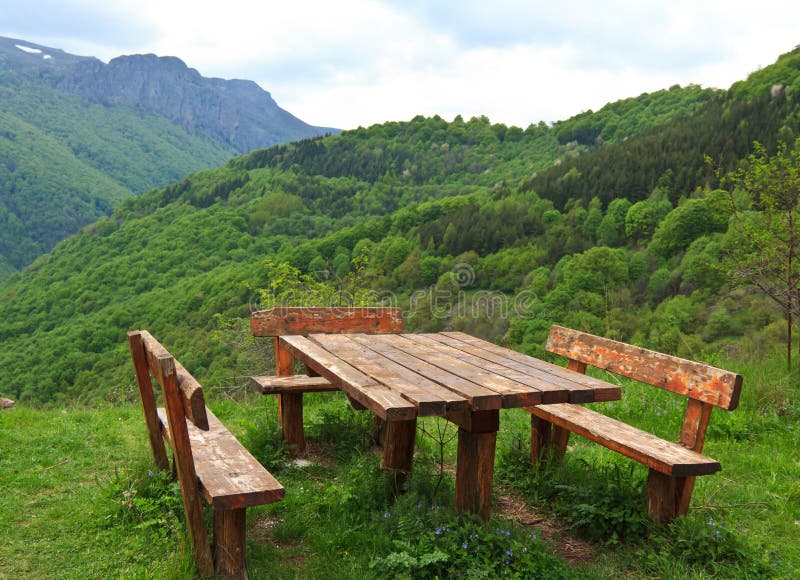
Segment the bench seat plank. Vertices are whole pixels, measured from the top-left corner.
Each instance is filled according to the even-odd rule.
[[[279,501],[285,496],[285,489],[235,438],[213,414],[210,410],[206,409],[209,427],[207,431],[199,429],[188,420],[187,425],[195,467],[202,493],[213,508],[225,510],[243,508]],[[163,434],[171,442],[166,412],[164,408],[158,408],[157,412]]]
[[[337,391],[339,389],[326,378],[322,377],[315,377],[304,375],[291,375],[289,376],[255,376],[251,377],[251,384],[263,394],[283,394],[313,392]]]
[[[662,439],[654,435],[579,405],[567,404],[554,404],[550,405],[528,407],[526,410],[545,420],[596,442],[635,460],[657,471],[675,477],[685,477],[712,474],[722,469],[719,462],[682,446]]]

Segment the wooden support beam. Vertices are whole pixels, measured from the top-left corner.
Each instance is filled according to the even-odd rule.
[[[168,471],[170,467],[161,433],[156,404],[149,371],[147,357],[140,331],[128,332],[129,343],[137,382],[143,407],[150,446],[156,465],[164,471]]]
[[[678,481],[686,478],[676,478],[662,473],[650,468],[646,486],[647,504],[648,514],[650,518],[665,523],[672,521],[678,514]]]
[[[482,433],[495,432],[499,430],[499,411],[495,408],[494,410],[478,411],[461,410],[457,411],[448,411],[445,415],[446,419],[469,432],[478,433]]]
[[[216,575],[221,579],[247,579],[246,544],[246,508],[241,509],[219,510],[214,510],[213,529],[215,551],[214,555]]]
[[[459,427],[458,434],[457,468],[456,473],[455,510],[459,513],[468,512],[477,514],[487,522],[491,512],[491,495],[497,432],[475,433]]]
[[[395,471],[395,481],[399,485],[403,482],[407,474],[411,473],[412,469],[416,438],[416,419],[401,421],[389,421],[385,422],[384,445],[384,455],[381,467]]]
[[[279,419],[283,430],[283,437],[291,453],[295,454],[302,453],[305,449],[305,442],[303,420],[303,394],[282,392],[277,395]],[[275,336],[274,347],[276,359],[276,376],[281,377],[294,376],[294,359],[290,352],[285,349],[279,338]]]
[[[178,390],[178,380],[173,357],[167,353],[158,355],[156,361],[158,368],[154,374],[163,378],[162,385],[165,399],[168,422],[172,442],[173,456],[178,478],[185,515],[199,574],[204,578],[213,578],[214,572],[213,561],[208,539],[190,441],[188,433],[183,400]]]

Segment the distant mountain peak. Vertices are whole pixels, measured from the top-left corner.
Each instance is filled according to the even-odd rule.
[[[84,60],[97,60],[91,57],[84,57],[71,54],[58,49],[19,39],[0,37],[0,70],[43,69],[50,69],[74,64]]]
[[[232,147],[240,153],[337,131],[330,129],[311,126],[280,107],[268,92],[251,80],[232,80],[205,77],[178,57],[152,54],[132,54],[115,57],[106,64],[95,58],[72,55],[61,50],[18,39],[0,37],[0,69],[41,75],[55,89],[82,96],[92,102],[106,106],[123,105],[164,117],[195,135],[201,135]]]

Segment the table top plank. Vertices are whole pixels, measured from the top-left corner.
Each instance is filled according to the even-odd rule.
[[[462,410],[468,407],[467,400],[463,397],[445,389],[436,383],[385,357],[361,343],[352,339],[351,335],[311,334],[309,338],[331,353],[346,361],[355,368],[382,384],[398,392],[417,407],[419,416],[443,415],[447,410]]]
[[[386,343],[379,336],[359,334],[348,335],[348,337],[379,353],[386,358],[399,364],[416,373],[424,376],[466,400],[474,411],[500,409],[502,405],[501,396],[496,392],[461,377],[453,374]]]
[[[400,393],[374,380],[305,337],[291,335],[279,337],[280,342],[290,353],[295,358],[303,361],[312,369],[335,384],[340,385],[342,389],[355,400],[385,420],[409,420],[417,417],[417,409],[414,404],[402,397]]]
[[[388,334],[379,336],[380,342],[387,343],[403,351],[455,375],[481,385],[501,395],[503,408],[520,407],[542,403],[542,392],[531,387],[488,370],[482,365],[476,365],[464,360],[460,357],[451,354],[461,355],[460,351],[415,335],[396,335]]]
[[[619,400],[621,395],[620,386],[583,374],[577,373],[565,368],[460,332],[442,332],[440,336],[449,338],[470,346],[469,351],[476,354],[480,351],[482,357],[489,358],[495,362],[514,368],[522,372],[530,372],[535,376],[552,383],[570,389],[570,402],[574,403],[595,402]],[[452,346],[463,348],[451,342],[446,342]]]
[[[456,349],[463,354],[456,355],[476,365],[482,365],[488,370],[509,378],[541,391],[543,404],[568,402],[572,399],[573,391],[577,391],[579,400],[574,402],[589,402],[594,400],[591,394],[591,390],[569,381],[563,381],[564,384],[558,384],[549,378],[543,379],[540,373],[529,367],[519,365],[487,352],[480,348],[441,334],[420,334],[426,339],[433,340],[440,344]]]
[[[540,392],[543,404],[568,402],[570,397],[569,391],[550,382],[532,376],[526,372],[521,372],[512,368],[498,364],[469,352],[449,345],[437,340],[434,335],[426,334],[415,335],[415,340],[421,341],[447,353],[454,358],[482,369],[497,376],[511,380],[527,388]]]

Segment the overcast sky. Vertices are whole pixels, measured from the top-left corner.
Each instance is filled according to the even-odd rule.
[[[393,120],[407,120],[418,114],[443,117],[485,115],[493,121],[521,126],[564,119],[587,109],[598,109],[608,102],[681,83],[724,88],[800,44],[800,3],[793,1],[683,0],[661,1],[609,0],[462,0],[449,2],[428,0],[227,0],[215,3],[193,0],[0,0],[0,34],[106,60],[122,54],[144,53],[177,56],[205,76],[253,79],[271,93],[279,105],[311,124],[348,129]]]

